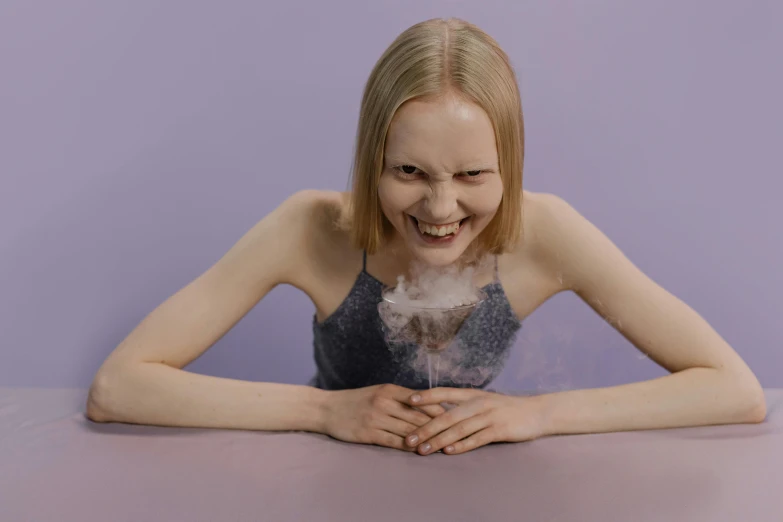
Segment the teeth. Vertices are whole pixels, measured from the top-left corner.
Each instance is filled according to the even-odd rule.
[[[423,233],[429,234],[429,235],[442,237],[451,234],[455,233],[459,230],[460,223],[456,222],[446,226],[436,226],[427,224],[421,221],[418,221],[419,230]]]

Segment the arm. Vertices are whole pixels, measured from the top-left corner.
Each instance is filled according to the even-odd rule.
[[[647,381],[603,388],[559,392],[540,396],[545,433],[585,433],[717,424],[761,422],[765,418],[766,408],[762,388],[752,372],[739,356],[704,319],[686,304],[654,282],[636,267],[607,237],[563,200],[546,194],[541,205],[539,248],[550,269],[549,278],[561,282],[561,290],[572,290],[641,351],[672,373],[667,376]]]
[[[273,430],[297,430],[320,431],[323,424],[324,397],[326,392],[306,386],[242,381],[196,374],[181,369],[202,354],[226,333],[276,285],[286,283],[300,287],[309,270],[308,259],[314,256],[309,235],[313,234],[314,213],[324,206],[324,194],[308,190],[294,195],[253,227],[214,265],[151,312],[112,352],[98,371],[90,389],[87,404],[87,417],[100,422],[112,421],[145,424]]]
[[[455,407],[412,432],[405,443],[425,455],[441,450],[448,454],[459,454],[496,441],[518,442],[556,434],[589,433],[678,427],[715,424],[761,422],[766,414],[763,392],[755,376],[729,345],[692,309],[652,281],[631,263],[609,239],[560,198],[540,193],[526,201],[525,247],[513,261],[526,270],[535,270],[535,275],[525,278],[535,282],[541,300],[563,290],[572,290],[638,348],[672,373],[662,378],[618,386],[551,393],[531,397],[507,395],[473,389],[439,388],[414,392],[407,403],[417,407],[451,402]]]
[[[244,381],[196,374],[163,363],[139,362],[112,372],[102,369],[91,386],[87,406],[87,417],[96,422],[118,422],[151,425],[276,431],[281,430],[295,430],[321,432],[324,422],[324,396],[327,392],[306,386]]]

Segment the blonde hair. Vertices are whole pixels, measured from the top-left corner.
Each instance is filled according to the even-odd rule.
[[[352,188],[347,218],[352,243],[371,254],[376,252],[393,228],[383,214],[377,191],[383,166],[386,137],[392,118],[402,104],[414,98],[443,96],[447,93],[455,92],[481,107],[488,115],[494,127],[503,194],[497,213],[477,239],[479,251],[497,254],[510,250],[521,235],[522,205],[522,172],[524,153],[524,132],[520,96],[514,72],[507,56],[494,39],[474,25],[459,19],[429,19],[412,26],[399,35],[378,60],[366,83],[361,104],[351,178]]]

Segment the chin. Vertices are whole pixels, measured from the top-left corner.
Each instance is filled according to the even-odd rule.
[[[455,245],[449,248],[430,248],[418,244],[409,246],[413,259],[432,267],[445,267],[455,264],[465,252],[465,248]]]

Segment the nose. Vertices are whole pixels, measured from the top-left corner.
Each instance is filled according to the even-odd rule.
[[[456,192],[450,183],[432,183],[431,190],[426,202],[427,211],[430,216],[431,220],[437,223],[442,223],[449,219],[449,217],[453,216],[457,207],[457,196]]]

